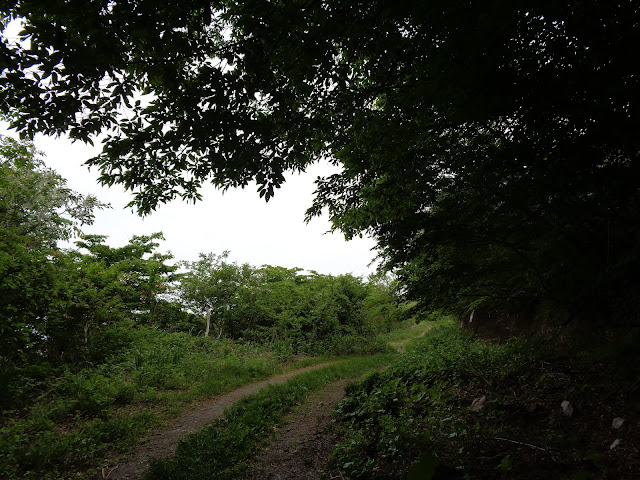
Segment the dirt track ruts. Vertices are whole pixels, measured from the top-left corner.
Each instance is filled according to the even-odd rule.
[[[332,416],[332,410],[345,395],[345,386],[352,381],[356,381],[358,378],[344,379],[329,383],[317,391],[311,393],[309,397],[291,413],[283,418],[275,432],[275,436],[262,446],[252,460],[247,473],[241,478],[245,480],[315,480],[340,478],[339,472],[328,472],[328,460],[339,440],[332,428],[335,421]]]
[[[190,412],[175,419],[163,429],[148,437],[136,448],[136,454],[126,462],[103,470],[102,478],[113,480],[138,480],[149,466],[152,460],[172,456],[178,442],[183,436],[200,430],[214,419],[222,418],[224,410],[243,398],[255,393],[266,386],[281,384],[289,379],[302,373],[325,367],[340,362],[339,360],[309,366],[270,377],[266,379],[245,385],[225,394],[213,397],[197,404]]]
[[[102,478],[112,480],[139,480],[150,464],[153,459],[173,456],[178,441],[187,434],[197,432],[213,420],[223,417],[224,410],[243,398],[253,394],[266,386],[281,384],[299,374],[341,362],[337,360],[294,370],[243,386],[225,394],[209,398],[199,403],[189,412],[173,420],[170,424],[143,440],[136,448],[135,454],[126,462],[107,469],[103,469]],[[344,381],[339,381],[324,387],[319,394],[320,398],[331,390],[326,407],[335,405],[343,395]],[[401,353],[406,352],[405,345],[412,338],[390,343],[390,345]],[[420,333],[419,337],[423,336],[430,330],[430,326]],[[331,408],[324,408],[326,414],[326,418]],[[291,471],[295,472],[298,467],[292,465]],[[262,472],[267,474],[267,478],[271,478],[268,472]],[[331,420],[324,419],[323,423]]]

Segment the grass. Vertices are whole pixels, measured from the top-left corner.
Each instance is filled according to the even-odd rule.
[[[433,320],[429,321],[423,321],[416,324],[413,320],[404,322],[404,324],[380,337],[388,344],[388,349],[400,353],[405,353],[422,337],[433,327],[435,323]]]
[[[0,469],[7,478],[42,479],[79,478],[94,478],[101,466],[130,449],[142,437],[167,419],[178,415],[195,400],[230,391],[244,384],[292,369],[326,361],[325,357],[303,358],[279,358],[264,346],[250,345],[149,329],[140,329],[128,350],[121,352],[103,364],[72,369],[66,368],[51,372],[49,376],[42,375],[43,368],[31,369],[32,378],[27,378],[30,395],[25,395],[24,406],[3,411],[0,420]]]
[[[2,411],[0,418],[0,469],[7,478],[40,479],[46,480],[96,478],[104,466],[115,463],[146,435],[169,419],[178,416],[195,401],[233,390],[239,386],[283,372],[344,357],[297,357],[270,350],[264,345],[234,343],[228,340],[196,337],[183,333],[169,333],[151,328],[142,327],[127,332],[132,336],[125,347],[116,350],[104,361],[91,365],[68,365],[55,369],[46,364],[28,366],[22,373],[22,403]],[[405,339],[419,334],[423,326],[411,326],[409,333],[396,330],[374,342],[377,349],[387,340]],[[314,380],[306,380],[303,390],[314,388]],[[326,370],[329,377],[338,375],[339,370]],[[353,369],[366,360],[356,360]]]
[[[423,332],[430,328],[435,323],[432,321],[423,321],[416,324],[414,320],[412,319],[403,322],[391,331],[381,336],[384,341],[391,343],[401,342],[421,336]]]
[[[343,440],[333,455],[334,466],[342,470],[345,478],[382,479],[388,480],[412,478],[485,479],[508,478],[529,479],[546,478],[564,480],[619,478],[639,478],[640,460],[637,455],[640,436],[634,427],[640,419],[640,400],[638,335],[620,338],[603,332],[581,341],[570,340],[554,343],[533,338],[522,338],[502,345],[486,344],[471,339],[452,322],[444,321],[424,337],[415,340],[413,348],[400,357],[386,371],[372,373],[347,390],[348,395],[337,409]],[[570,417],[563,415],[560,405],[565,399],[575,406],[575,413]],[[486,404],[477,412],[470,408],[474,399],[486,396]],[[615,417],[624,418],[628,428],[613,429],[611,425]],[[615,438],[621,440],[618,446],[610,449]]]
[[[145,476],[149,480],[207,480],[236,478],[243,471],[257,443],[270,436],[278,422],[290,409],[300,402],[313,390],[320,388],[329,382],[344,378],[351,378],[390,362],[390,356],[385,354],[371,356],[351,358],[347,361],[296,376],[284,384],[269,387],[237,403],[228,410],[225,418],[214,422],[203,430],[182,440],[178,446],[175,458],[155,461]]]

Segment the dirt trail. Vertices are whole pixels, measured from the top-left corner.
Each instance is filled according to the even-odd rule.
[[[153,459],[172,456],[179,439],[190,433],[198,431],[213,420],[222,417],[224,410],[243,398],[252,394],[269,385],[281,384],[299,374],[341,362],[335,361],[310,366],[295,370],[243,386],[231,392],[202,401],[190,412],[176,419],[169,425],[151,436],[146,438],[136,450],[136,454],[125,463],[103,470],[102,478],[113,480],[139,480]]]
[[[336,381],[311,394],[309,398],[293,412],[285,417],[276,431],[275,437],[264,445],[251,464],[244,480],[335,480],[344,478],[339,471],[329,471],[327,465],[331,454],[340,440],[332,430],[333,423],[332,410],[345,396],[345,387],[349,382],[357,379]],[[428,324],[418,336],[395,342],[389,344],[400,353],[406,353],[406,344],[415,338],[423,337],[433,326]]]
[[[338,441],[330,427],[333,422],[331,412],[334,407],[344,396],[344,388],[349,380],[341,380],[329,384],[312,394],[307,401],[297,408],[295,412],[287,416],[277,431],[276,437],[268,443],[255,459],[246,480],[311,480],[323,478],[341,478],[338,471],[333,477],[329,472],[322,473],[326,467],[328,458]],[[112,480],[139,480],[153,459],[173,456],[179,439],[190,433],[199,431],[208,423],[223,416],[224,410],[243,398],[252,394],[269,385],[281,384],[299,374],[339,362],[334,361],[315,365],[292,371],[244,386],[226,394],[214,397],[201,402],[190,412],[174,420],[171,424],[144,440],[136,450],[135,455],[125,463],[103,470],[102,478]],[[415,337],[389,344],[401,353],[406,353],[405,345]],[[430,329],[430,324],[417,337],[423,337]]]
[[[425,336],[428,331],[432,328],[432,324],[428,324],[424,329],[417,337],[413,337],[399,341],[395,342],[390,342],[389,345],[400,353],[406,353],[406,344],[412,340],[416,338],[420,338]]]
[[[339,440],[331,428],[334,422],[331,413],[335,405],[344,397],[346,384],[353,380],[342,380],[328,384],[321,389],[311,394],[307,400],[292,413],[286,416],[278,427],[274,438],[269,441],[255,457],[244,480],[315,480],[341,478],[338,473],[327,472],[327,461]]]

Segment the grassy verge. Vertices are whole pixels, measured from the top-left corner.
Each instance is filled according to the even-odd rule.
[[[285,384],[269,387],[250,397],[246,398],[229,409],[225,418],[214,422],[203,430],[184,439],[178,446],[175,458],[162,460],[154,462],[144,478],[150,480],[209,480],[234,478],[246,468],[246,463],[258,442],[272,434],[273,428],[284,415],[295,405],[303,400],[310,391],[320,388],[329,382],[343,378],[353,377],[385,364],[390,360],[390,356],[381,354],[372,356],[351,358],[347,361],[296,376]]]
[[[420,336],[423,332],[431,327],[436,322],[430,321],[423,321],[416,324],[414,320],[412,319],[403,322],[391,331],[381,336],[386,342],[398,342],[408,340]]]
[[[167,419],[178,415],[195,400],[230,391],[244,384],[292,369],[326,361],[326,357],[302,358],[278,355],[261,345],[237,344],[227,340],[218,340],[150,329],[141,329],[134,333],[130,348],[113,355],[108,362],[102,364],[49,369],[45,364],[25,371],[24,398],[22,406],[4,410],[0,418],[0,470],[9,478],[37,479],[94,478],[101,466],[130,449],[142,437]]]
[[[337,410],[344,440],[333,455],[334,465],[342,470],[345,478],[385,479],[494,479],[499,478],[576,480],[580,479],[637,478],[640,471],[638,423],[640,419],[640,351],[637,334],[614,338],[605,333],[579,342],[565,341],[554,344],[537,339],[522,338],[503,345],[487,345],[473,340],[453,324],[446,322],[416,341],[413,348],[383,372],[372,373],[348,389],[348,395]],[[571,415],[564,413],[561,405],[566,400],[574,407]],[[624,419],[623,426],[613,427],[614,418]]]
[[[399,328],[395,329],[381,337],[389,346],[391,349],[403,351],[410,349],[413,344],[438,322],[431,321],[423,321],[417,324],[412,320],[408,320],[404,325]]]

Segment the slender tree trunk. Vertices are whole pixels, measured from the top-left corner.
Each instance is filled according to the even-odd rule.
[[[205,337],[207,337],[209,336],[210,328],[211,308],[208,308],[206,311],[205,318],[206,322]]]
[[[218,332],[217,333],[217,339],[220,339],[222,335],[223,331],[223,325],[221,322],[216,324]]]

